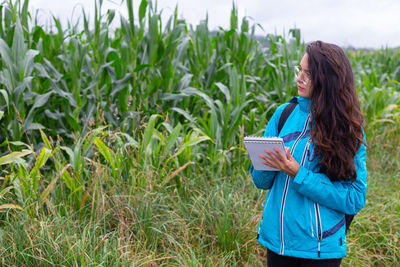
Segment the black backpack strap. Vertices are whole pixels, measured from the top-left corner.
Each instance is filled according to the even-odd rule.
[[[354,215],[345,214],[345,233],[347,233],[349,229],[350,225],[354,218]]]
[[[278,123],[278,136],[283,126],[287,120],[289,116],[292,112],[298,103],[296,97],[295,97],[291,99],[289,104],[283,110]]]

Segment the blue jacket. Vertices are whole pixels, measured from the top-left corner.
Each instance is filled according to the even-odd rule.
[[[279,135],[284,139],[285,146],[289,147],[293,156],[301,166],[299,171],[294,179],[282,172],[264,171],[258,171],[251,167],[251,174],[256,187],[263,189],[269,189],[263,208],[262,218],[258,230],[258,242],[277,254],[295,257],[318,259],[339,258],[346,257],[345,214],[356,214],[365,205],[367,184],[366,153],[366,147],[362,144],[354,159],[357,172],[357,178],[355,182],[345,181],[337,181],[333,182],[325,175],[319,172],[318,165],[320,158],[314,156],[314,146],[310,139],[309,122],[310,118],[309,107],[309,99],[298,97],[298,104],[288,118]],[[267,125],[264,136],[277,136],[278,122],[286,103],[277,109]]]

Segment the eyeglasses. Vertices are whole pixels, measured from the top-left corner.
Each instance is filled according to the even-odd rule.
[[[301,70],[298,66],[295,66],[294,70],[295,76],[296,78],[300,77],[301,74],[304,77],[301,77],[301,82],[305,85],[307,85],[310,79],[310,76],[308,72],[306,71]]]

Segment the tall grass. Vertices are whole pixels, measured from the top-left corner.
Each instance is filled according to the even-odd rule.
[[[95,12],[93,20],[82,10],[81,24],[71,21],[66,27],[55,17],[50,28],[40,26],[28,11],[29,1],[8,1],[0,5],[0,167],[0,243],[1,264],[26,266],[137,265],[199,266],[265,265],[265,249],[256,243],[256,230],[265,193],[255,189],[248,174],[249,161],[241,141],[246,134],[261,134],[269,117],[278,105],[290,99],[295,93],[293,66],[298,65],[305,48],[298,29],[289,30],[288,35],[265,35],[260,42],[247,18],[239,19],[236,5],[232,7],[229,29],[210,32],[207,18],[194,27],[178,17],[178,6],[165,25],[155,4],[145,0],[140,1],[138,14],[133,13],[133,0],[125,1],[128,17],[120,17],[120,26],[110,31],[110,26],[117,17],[114,11],[102,12],[102,1],[95,1]],[[399,232],[397,192],[399,162],[397,158],[400,132],[399,115],[400,111],[398,49],[384,49],[375,51],[347,51],[353,65],[358,91],[367,123],[365,128],[370,149],[368,166],[370,170],[367,206],[357,217],[349,235],[349,255],[344,264],[392,265],[399,262]]]
[[[112,187],[106,174],[108,167],[99,163],[96,168],[87,168],[92,181],[86,203],[78,212],[67,201],[69,189],[59,185],[53,189],[38,213],[33,218],[25,212],[9,209],[1,214],[2,218],[0,237],[3,245],[0,249],[2,264],[25,266],[40,264],[44,266],[59,265],[104,265],[129,266],[133,265],[202,266],[230,266],[234,265],[261,266],[266,264],[266,250],[256,242],[256,230],[260,217],[265,193],[255,188],[249,175],[239,165],[234,169],[235,177],[224,176],[210,180],[205,167],[197,171],[197,177],[181,175],[184,193],[180,193],[172,182],[160,183],[157,174],[138,172],[132,174],[132,180],[145,179],[146,183],[142,186],[132,185],[120,179]],[[399,261],[398,245],[400,245],[398,236],[400,224],[397,214],[400,206],[398,193],[400,189],[398,185],[400,164],[395,156],[399,153],[398,147],[385,151],[381,149],[384,143],[371,144],[368,166],[369,171],[369,183],[366,206],[356,217],[347,236],[349,256],[344,259],[343,266],[396,266]],[[7,198],[12,192],[5,192],[3,196]]]

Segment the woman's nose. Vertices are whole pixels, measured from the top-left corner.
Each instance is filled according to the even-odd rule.
[[[299,73],[296,77],[296,82],[300,83],[301,81],[302,83],[301,74],[302,73]]]

